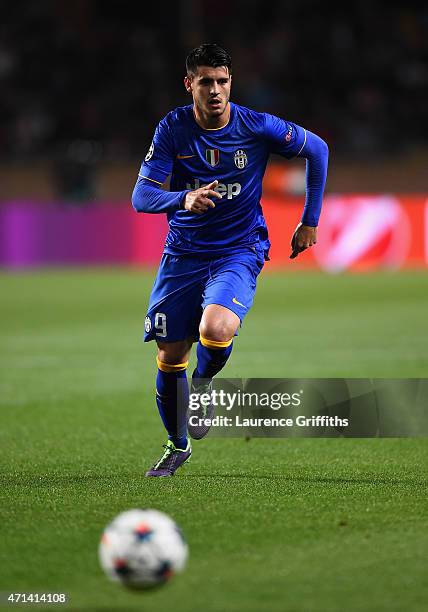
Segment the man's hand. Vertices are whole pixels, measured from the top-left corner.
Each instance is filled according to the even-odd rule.
[[[223,198],[218,192],[214,191],[218,184],[217,179],[209,184],[186,194],[184,205],[184,209],[197,214],[202,214],[211,208],[215,208],[215,205],[211,198]]]
[[[296,258],[299,253],[312,246],[317,243],[317,228],[304,225],[303,226],[300,222],[294,233],[292,238],[291,243],[292,252],[290,256],[290,260]]]

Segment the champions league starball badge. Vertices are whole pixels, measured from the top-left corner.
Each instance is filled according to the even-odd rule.
[[[152,142],[148,151],[145,157],[145,161],[147,162],[148,161],[152,158],[154,151],[154,143]]]

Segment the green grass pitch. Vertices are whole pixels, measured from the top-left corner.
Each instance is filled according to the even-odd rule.
[[[425,610],[428,597],[426,570],[428,531],[426,488],[427,441],[423,439],[369,440],[329,439],[250,440],[216,439],[195,442],[193,461],[171,480],[145,480],[142,473],[159,456],[164,437],[153,399],[155,365],[153,344],[141,344],[146,304],[154,272],[115,270],[62,270],[0,276],[2,352],[0,454],[1,468],[0,591],[68,592],[71,601],[67,610],[168,610],[192,612],[380,611]],[[413,273],[327,276],[319,273],[262,274],[254,306],[245,322],[223,375],[231,377],[427,377],[428,371],[426,344],[427,273]],[[191,548],[186,572],[158,591],[137,595],[107,581],[98,566],[97,549],[101,529],[117,512],[134,507],[155,507],[172,515],[182,527]]]

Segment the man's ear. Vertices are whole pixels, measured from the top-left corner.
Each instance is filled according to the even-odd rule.
[[[190,78],[186,75],[184,78],[184,84],[185,88],[188,93],[192,93],[192,88],[191,84],[192,82]]]

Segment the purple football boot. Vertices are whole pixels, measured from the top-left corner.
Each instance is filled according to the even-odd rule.
[[[196,409],[189,408],[187,418],[188,419],[187,426],[188,433],[193,439],[198,440],[206,436],[211,426],[211,420],[214,418],[215,408],[211,401],[204,401],[200,398],[198,408]],[[205,393],[212,397],[212,379],[192,379],[190,393],[191,394],[197,394],[201,398]]]
[[[189,440],[185,450],[176,448],[172,441],[168,440],[167,444],[163,446],[165,450],[159,461],[149,470],[145,474],[146,477],[169,477],[174,475],[177,469],[187,461],[188,461],[192,452],[190,442]]]

